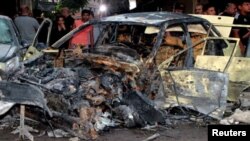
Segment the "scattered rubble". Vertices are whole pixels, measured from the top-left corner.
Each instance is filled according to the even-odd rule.
[[[49,137],[69,137],[69,134],[80,139],[96,139],[98,136],[98,132],[105,130],[111,127],[121,126],[128,127],[143,127],[148,125],[163,124],[167,124],[166,119],[167,111],[165,111],[166,107],[162,107],[157,101],[164,92],[155,89],[157,85],[162,85],[161,80],[154,81],[154,86],[148,90],[159,91],[159,95],[151,96],[138,90],[144,90],[137,83],[143,81],[137,75],[122,71],[115,71],[111,69],[101,68],[97,65],[94,67],[85,63],[81,66],[70,68],[51,68],[46,66],[45,63],[37,63],[42,65],[26,67],[10,79],[17,82],[11,82],[1,81],[0,85],[2,91],[1,98],[6,101],[21,104],[27,104],[27,101],[33,101],[28,103],[41,108],[40,111],[36,109],[29,111],[34,115],[47,117],[53,128],[58,130],[48,131]],[[205,114],[209,114],[214,109],[225,107],[226,88],[222,93],[218,93],[221,89],[218,90],[214,89],[214,92],[207,92],[207,94],[215,94],[211,100],[206,96],[203,100],[204,108],[214,102],[216,106],[210,108],[207,112],[200,110],[200,103],[190,102],[194,105],[193,109]],[[172,93],[173,99],[183,94],[187,96],[193,92],[184,91],[189,89],[181,88],[181,86],[187,87],[181,81],[181,79],[175,77],[175,72],[171,72],[174,77],[176,89],[172,89],[172,82],[168,83],[169,87],[163,91],[171,92],[161,96],[170,98]],[[225,85],[226,77],[215,77],[212,83],[205,80],[205,75],[204,80],[205,82],[203,86],[206,90],[217,85],[221,88]],[[22,87],[28,87],[29,91],[25,95],[26,102],[20,101],[20,97],[15,99],[9,95],[9,100],[5,92],[22,94]],[[182,100],[179,98],[179,104],[176,100],[174,105],[189,107],[186,103],[182,103]],[[33,92],[34,86],[40,90],[37,96]],[[204,103],[207,97],[208,103]],[[220,98],[219,103],[215,102]],[[195,74],[199,74],[198,70]],[[10,103],[10,106],[15,105]],[[47,111],[44,114],[43,110]],[[41,122],[47,122],[43,120]],[[164,103],[167,104],[166,100]]]
[[[64,137],[70,137],[69,133],[66,132],[60,129],[54,129],[56,130],[50,131],[47,133],[49,137],[61,138]]]
[[[48,132],[48,136],[65,137],[69,135],[85,140],[98,138],[98,133],[111,127],[121,126],[128,127],[144,127],[148,125],[163,124],[167,124],[166,119],[167,111],[165,110],[176,106],[181,107],[190,108],[204,114],[208,114],[213,117],[210,113],[218,112],[217,117],[220,117],[226,105],[227,81],[227,76],[220,73],[215,73],[207,71],[204,75],[204,71],[194,70],[179,71],[175,70],[170,71],[171,75],[164,75],[163,79],[159,79],[159,73],[153,69],[143,69],[143,63],[139,61],[134,66],[130,64],[125,67],[120,61],[108,63],[107,58],[104,63],[102,55],[95,54],[94,59],[88,51],[87,59],[82,58],[78,63],[77,67],[72,67],[70,63],[63,68],[53,68],[50,61],[44,61],[48,58],[40,58],[32,65],[28,64],[13,76],[9,80],[15,82],[0,81],[1,95],[1,100],[10,102],[8,108],[10,108],[16,104],[26,104],[40,107],[40,110],[30,108],[30,111],[33,116],[42,116],[48,118],[47,120],[39,119],[44,123],[49,122],[52,128],[58,129]],[[196,87],[189,87],[189,84],[195,82]],[[188,98],[190,102],[186,103],[181,99]],[[187,81],[183,81],[185,77],[191,78]],[[23,94],[22,98],[14,93]],[[126,68],[131,66],[135,68],[131,70]],[[140,68],[140,73],[134,70]],[[21,91],[28,89],[27,93]],[[167,108],[166,105],[172,105]],[[214,91],[207,91],[212,89]]]
[[[153,135],[142,141],[150,141],[155,139],[159,137],[160,135],[161,134],[157,133]]]
[[[240,96],[239,99],[241,106],[241,107],[246,108],[250,107],[250,94],[248,89],[247,93],[245,90]]]
[[[249,110],[245,111],[241,111],[240,109],[236,109],[235,111],[231,116],[227,117],[220,121],[220,124],[230,125],[232,124],[236,124],[243,123],[250,124],[250,112]]]

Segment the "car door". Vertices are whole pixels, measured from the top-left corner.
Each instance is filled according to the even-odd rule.
[[[240,52],[239,43],[239,39],[233,38],[214,37],[216,38],[206,38],[204,42],[205,46],[203,51],[201,55],[198,56],[195,65],[196,68],[200,68],[205,69],[218,71],[228,73],[230,82],[229,85],[229,89],[228,100],[233,101],[237,101],[241,92],[249,85],[250,76],[249,71],[250,67],[249,69],[250,58],[246,57],[243,57]],[[207,51],[208,49],[214,46],[214,48],[221,48],[223,45],[223,54],[208,54]]]
[[[50,19],[46,18],[45,18],[42,23],[41,23],[35,36],[32,43],[28,48],[26,52],[24,53],[23,58],[24,64],[29,63],[35,60],[41,56],[43,55],[43,54],[42,50],[47,48],[49,47],[51,31],[52,29],[52,21]],[[41,35],[45,29],[45,31],[47,31],[46,39],[41,40],[40,38],[39,40],[39,35]]]
[[[193,66],[196,60],[196,55],[201,52],[202,47],[196,48],[198,49],[192,47],[193,42],[192,41],[191,36],[198,36],[199,32],[193,31],[194,35],[188,32],[188,28],[189,24],[177,24],[168,26],[165,32],[175,32],[171,35],[182,35],[180,36],[174,36],[178,38],[174,38],[169,36],[172,41],[167,41],[170,39],[163,38],[162,45],[165,42],[167,42],[168,47],[161,46],[158,51],[156,57],[156,63],[159,58],[163,60],[158,64],[158,69],[160,72],[163,81],[164,93],[165,99],[159,97],[159,102],[156,103],[161,103],[160,107],[164,107],[165,108],[173,106],[173,105],[183,107],[190,108],[204,114],[209,114],[215,118],[219,118],[222,116],[226,106],[227,90],[228,79],[226,74],[220,72],[207,70],[208,69],[195,69]],[[166,58],[158,57],[158,55],[164,56],[170,56]],[[204,27],[204,32],[206,32],[201,34],[207,34],[207,33]],[[219,113],[218,109],[222,110]],[[178,45],[179,49],[176,49]],[[166,51],[164,53],[164,47]]]

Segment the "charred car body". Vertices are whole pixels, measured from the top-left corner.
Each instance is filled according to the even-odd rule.
[[[204,53],[208,55],[213,54],[224,55],[223,46],[216,48],[213,44],[228,44],[223,40],[216,42],[203,42],[205,37],[219,37],[220,33],[207,21],[203,19],[191,16],[173,13],[159,12],[153,13],[133,13],[108,17],[98,21],[91,21],[75,29],[53,44],[51,48],[59,49],[60,55],[54,55],[57,59],[51,59],[52,54],[46,54],[25,64],[27,66],[9,80],[12,80],[29,83],[39,87],[43,90],[49,108],[52,115],[51,121],[54,126],[62,128],[75,135],[84,139],[97,137],[97,131],[102,130],[107,126],[124,125],[128,127],[132,127],[137,125],[144,126],[148,124],[160,123],[164,123],[166,116],[164,109],[172,107],[186,107],[215,118],[221,118],[226,107],[228,75],[220,72],[194,68],[198,55]],[[89,27],[92,26],[94,31],[98,36],[95,40],[94,48],[61,49],[60,46],[71,39],[75,35]],[[58,69],[52,66],[60,66]],[[2,97],[6,97],[4,91]],[[26,56],[31,56],[29,52]],[[44,109],[48,108],[44,105]]]
[[[0,15],[0,34],[1,38],[0,43],[1,50],[0,59],[1,59],[0,64],[0,68],[1,70],[6,72],[16,70],[20,65],[19,61],[20,59],[19,53],[18,53],[23,47],[20,36],[16,29],[14,24],[11,19],[5,16]]]
[[[198,57],[195,66],[197,68],[207,69],[217,71],[224,72],[229,74],[229,89],[228,100],[231,101],[236,102],[240,100],[242,105],[246,105],[243,103],[249,103],[249,90],[249,81],[250,79],[248,71],[249,69],[247,64],[250,62],[249,57],[242,55],[239,45],[240,39],[236,38],[229,37],[233,27],[238,28],[238,27],[243,28],[249,28],[249,25],[241,25],[233,24],[234,18],[232,17],[222,16],[200,15],[194,15],[202,18],[207,19],[222,33],[222,37],[205,38],[204,42],[216,42],[222,40],[226,41],[226,44],[222,45],[224,46],[223,51],[224,49],[224,55],[212,54],[206,55],[208,54],[203,53]],[[213,44],[218,47],[219,46],[223,46],[220,44]],[[242,100],[242,98],[245,99],[246,100]]]
[[[30,52],[26,50],[29,46],[31,51],[32,47],[37,48],[43,44],[45,44],[42,46],[48,46],[49,39],[49,35],[51,31],[51,28],[52,24],[46,27],[48,28],[47,43],[46,41],[43,43],[38,41],[38,36],[42,29],[46,23],[52,23],[51,20],[47,19],[44,20],[39,28],[32,44],[30,45],[24,40],[22,40],[20,34],[17,29],[13,22],[9,17],[2,15],[0,15],[0,34],[1,38],[0,43],[1,50],[0,59],[0,69],[2,72],[6,72],[10,73],[11,72],[15,72],[22,65],[23,61],[28,59],[24,58],[25,53]]]

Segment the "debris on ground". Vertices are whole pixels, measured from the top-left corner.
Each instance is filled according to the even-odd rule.
[[[174,107],[183,107],[194,110],[199,113],[214,117],[212,113],[219,111],[217,116],[221,116],[221,112],[225,109],[227,88],[225,88],[227,79],[225,75],[207,71],[206,75],[199,70],[185,71],[179,71],[175,70],[171,71],[171,76],[166,76],[163,80],[159,79],[159,73],[155,71],[142,69],[142,74],[137,74],[136,67],[132,65],[121,65],[119,61],[110,63],[107,60],[103,62],[101,56],[95,55],[93,60],[89,55],[87,60],[75,61],[81,63],[74,67],[55,68],[50,67],[51,63],[43,58],[37,60],[36,65],[33,65],[24,67],[12,77],[9,79],[14,82],[1,81],[1,99],[11,103],[6,107],[10,108],[16,104],[28,104],[39,108],[29,108],[29,113],[34,120],[38,120],[45,124],[49,124],[50,130],[47,132],[49,137],[67,137],[71,136],[86,140],[98,138],[100,132],[107,130],[110,128],[119,126],[126,127],[145,127],[159,124],[168,125],[172,124],[166,109],[171,109]],[[5,95],[9,93],[13,94],[19,92],[19,94],[24,93],[22,88],[29,89],[30,92],[25,94],[21,101],[19,96]],[[188,88],[189,83],[196,82],[197,89],[197,93],[193,93],[194,87]],[[180,82],[188,75],[190,80],[184,83]],[[38,95],[32,95],[32,91],[40,89]],[[185,116],[179,116],[181,120],[192,114],[187,112]],[[164,104],[169,104],[168,100],[170,100],[170,107],[164,107]],[[197,78],[201,78],[202,83],[198,84]],[[184,103],[183,99],[189,99],[189,103]],[[103,63],[110,65],[103,67]],[[129,67],[134,67],[133,69],[126,69]],[[204,95],[198,94],[204,91]],[[211,78],[212,82],[207,80]],[[211,89],[215,89],[212,91],[207,91]],[[44,119],[38,118],[42,116]]]
[[[250,112],[249,110],[245,111],[239,110],[241,109],[236,109],[235,111],[231,116],[227,117],[220,121],[220,124],[228,125],[235,124],[243,123],[250,124]]]
[[[157,133],[151,136],[146,139],[145,139],[141,141],[151,141],[159,137],[160,135],[161,134]]]

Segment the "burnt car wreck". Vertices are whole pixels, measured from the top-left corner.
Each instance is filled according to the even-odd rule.
[[[13,104],[4,109],[0,109],[0,113],[4,114],[3,110],[6,112],[15,104],[32,105],[40,108],[29,109],[35,119],[43,114],[48,118],[48,121],[40,120],[45,122],[49,122],[53,128],[59,128],[65,130],[73,136],[76,136],[82,139],[97,139],[99,131],[105,130],[106,127],[114,127],[118,126],[131,127],[159,124],[166,124],[167,115],[169,116],[167,109],[171,109],[175,107],[190,109],[203,115],[217,119],[221,119],[226,108],[228,79],[228,75],[222,72],[195,68],[197,56],[203,53],[223,55],[223,48],[215,48],[209,43],[203,43],[205,37],[220,37],[220,33],[207,21],[203,19],[187,15],[161,12],[155,13],[141,13],[127,14],[108,17],[98,21],[91,21],[72,31],[52,45],[50,49],[44,50],[34,49],[39,55],[29,50],[24,58],[26,58],[21,68],[13,74],[7,74],[6,81],[0,81],[0,87],[1,91],[0,100],[8,104]],[[91,25],[98,35],[93,48],[85,48],[65,49],[59,48],[63,43],[68,41],[76,34]],[[8,98],[8,93],[19,92],[19,86],[14,86],[7,90],[6,83],[9,85],[19,83],[38,88],[44,93],[39,95],[41,102],[34,102],[27,93],[27,99],[30,103],[20,101],[21,97],[25,99],[26,95],[12,97]],[[54,50],[60,50],[55,55]],[[38,56],[34,59],[31,55]],[[32,58],[32,62],[26,59]]]

